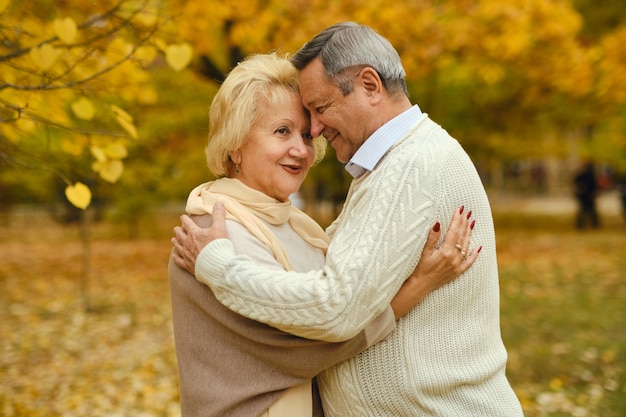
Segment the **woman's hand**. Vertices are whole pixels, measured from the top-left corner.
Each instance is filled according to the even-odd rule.
[[[398,319],[407,313],[429,293],[452,281],[466,271],[473,264],[482,248],[480,247],[469,250],[470,237],[475,224],[474,220],[470,221],[471,211],[465,215],[463,206],[453,214],[452,221],[440,247],[435,248],[441,234],[440,224],[436,223],[430,231],[419,262],[412,274],[404,283],[394,298],[391,303],[396,319]]]

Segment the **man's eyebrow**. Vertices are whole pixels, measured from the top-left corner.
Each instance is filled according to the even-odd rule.
[[[316,104],[316,100],[311,100],[303,103],[304,107],[308,109],[312,109],[316,107],[315,102]]]

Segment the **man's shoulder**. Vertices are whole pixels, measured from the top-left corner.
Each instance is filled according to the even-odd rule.
[[[397,145],[390,149],[389,156],[397,162],[404,161],[411,163],[421,163],[427,161],[435,161],[444,159],[448,154],[459,151],[463,152],[462,148],[457,140],[438,124],[427,118],[424,122],[414,126]]]

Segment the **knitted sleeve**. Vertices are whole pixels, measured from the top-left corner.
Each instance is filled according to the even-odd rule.
[[[246,262],[251,262],[262,271],[285,272],[272,253],[262,242],[251,234],[241,225],[235,222],[227,221],[227,227],[230,240],[224,239],[217,241],[216,247],[223,245],[223,249],[231,255],[235,255],[235,246],[237,249],[236,253],[242,254],[240,259],[246,259]],[[374,318],[356,335],[364,338],[367,348],[387,337],[395,328],[395,319],[393,310],[389,304],[382,313]],[[313,339],[320,339],[315,337],[316,333],[309,333],[309,328],[274,326],[282,330],[298,336]],[[201,263],[196,263],[196,278],[207,286],[211,281],[201,278],[215,272],[214,268],[202,269]],[[219,255],[221,251],[217,251],[215,259],[209,259],[209,264],[213,262],[215,267],[219,268]],[[259,321],[254,316],[254,312],[245,316]],[[286,245],[290,242],[281,242]],[[296,263],[301,264],[301,261]]]
[[[200,252],[196,265],[196,276],[206,282],[224,305],[240,314],[296,335],[331,341],[345,340],[357,334],[369,322],[385,310],[403,282],[416,266],[428,233],[428,229],[434,222],[435,183],[441,160],[446,158],[446,148],[440,145],[419,149],[405,149],[401,146],[396,148],[393,156],[388,155],[373,172],[353,182],[340,221],[335,226],[324,269],[307,273],[271,271],[259,267],[244,257],[236,256],[226,240],[214,241]]]

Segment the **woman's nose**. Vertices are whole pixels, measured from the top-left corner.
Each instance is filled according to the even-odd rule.
[[[309,148],[306,143],[306,139],[301,135],[296,135],[293,140],[290,149],[290,154],[293,156],[302,158],[306,156],[309,151]]]

